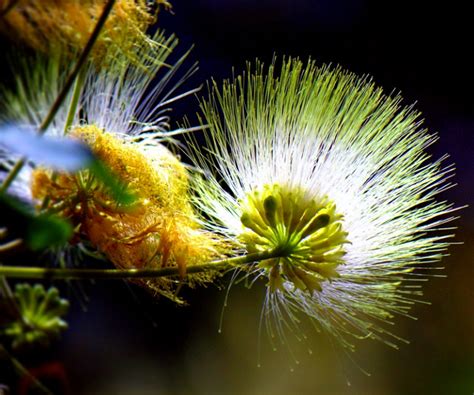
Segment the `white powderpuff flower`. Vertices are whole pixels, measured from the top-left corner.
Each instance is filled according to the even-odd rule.
[[[90,62],[85,73],[82,91],[76,110],[70,114],[68,105],[73,97],[71,91],[46,131],[45,135],[62,138],[79,125],[88,124],[115,135],[122,140],[135,143],[149,156],[151,151],[161,151],[166,148],[159,143],[164,140],[172,140],[172,136],[189,131],[181,129],[170,131],[169,105],[185,96],[195,93],[197,89],[179,92],[183,84],[197,69],[196,63],[192,66],[177,79],[176,75],[188,55],[189,51],[172,64],[165,63],[179,42],[175,35],[167,36],[160,30],[152,38],[155,46],[154,57],[149,56],[149,46],[144,43],[135,47],[135,56],[141,59],[140,64],[132,64],[120,53],[112,48],[109,53],[111,60],[107,68],[101,68]],[[63,86],[73,65],[68,57],[64,57],[59,53],[54,53],[46,58],[41,55],[35,57],[16,60],[13,65],[19,71],[16,75],[15,89],[4,88],[0,94],[3,108],[0,117],[0,123],[17,125],[26,129],[39,128]],[[32,170],[40,164],[28,161],[9,189],[9,193],[27,202],[32,200],[30,184]],[[19,157],[0,145],[0,182],[4,179]]]
[[[421,294],[420,285],[429,275],[422,270],[436,266],[446,251],[451,235],[443,225],[453,220],[451,203],[436,200],[437,195],[452,185],[447,181],[453,174],[453,166],[443,164],[446,156],[433,162],[426,150],[438,138],[421,128],[419,114],[411,107],[403,107],[400,96],[387,96],[367,78],[360,78],[337,67],[317,67],[312,60],[305,64],[299,60],[285,59],[279,73],[273,63],[268,69],[258,62],[255,69],[224,82],[221,88],[214,82],[208,99],[201,102],[202,122],[209,125],[205,135],[207,150],[202,150],[195,141],[191,156],[204,175],[194,183],[195,201],[211,229],[234,241],[237,250],[265,254],[264,259],[249,265],[247,275],[268,280],[263,312],[269,334],[285,339],[287,330],[300,335],[300,317],[305,315],[319,327],[335,336],[348,348],[353,348],[351,337],[378,339],[395,347],[400,339],[386,329],[396,315],[409,316],[409,310]]]

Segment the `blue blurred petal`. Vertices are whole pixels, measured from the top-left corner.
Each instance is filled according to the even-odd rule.
[[[17,125],[5,125],[0,128],[0,145],[7,149],[13,153],[23,156],[34,162],[56,170],[74,172],[89,166],[94,159],[92,152],[87,146],[78,141],[66,138],[56,138],[44,135],[40,136],[33,128],[21,127]]]

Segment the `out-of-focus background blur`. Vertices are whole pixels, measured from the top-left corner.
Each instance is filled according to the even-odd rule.
[[[185,292],[191,305],[180,308],[164,299],[156,299],[140,288],[110,281],[83,284],[89,301],[85,312],[72,294],[68,320],[70,328],[47,354],[32,359],[31,365],[53,371],[58,366],[65,371],[70,393],[77,394],[346,394],[355,395],[474,394],[474,210],[472,206],[461,211],[456,240],[460,245],[453,245],[444,261],[446,278],[435,278],[425,285],[425,299],[433,305],[415,305],[412,312],[419,319],[396,318],[395,333],[411,341],[397,351],[375,341],[360,341],[356,353],[348,355],[327,336],[310,330],[307,345],[295,344],[300,362],[297,366],[284,347],[273,353],[265,335],[261,337],[259,358],[259,318],[264,295],[264,282],[258,283],[250,290],[241,285],[233,286],[223,318],[222,333],[217,332],[226,289],[214,287]],[[173,0],[173,13],[160,13],[160,25],[180,37],[183,51],[195,44],[190,61],[200,61],[200,71],[189,83],[189,89],[211,77],[220,80],[243,70],[246,61],[257,57],[270,62],[274,54],[311,57],[321,63],[334,63],[359,74],[369,74],[386,92],[401,91],[407,105],[413,103],[424,113],[426,128],[439,133],[440,141],[431,149],[435,158],[448,152],[457,166],[456,187],[443,194],[442,198],[455,202],[456,206],[474,205],[474,74],[471,13],[453,4],[431,2],[427,7],[407,2],[389,2],[354,0],[204,0],[195,1]],[[174,107],[176,119],[197,112],[196,100],[189,98]],[[314,350],[310,356],[305,348]]]

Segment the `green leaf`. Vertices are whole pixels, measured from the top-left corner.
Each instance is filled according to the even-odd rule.
[[[108,189],[111,196],[117,203],[126,206],[132,205],[136,201],[136,197],[127,187],[113,172],[109,170],[105,164],[97,159],[90,163],[89,169],[104,186]]]
[[[46,215],[44,214],[36,216],[31,208],[16,200],[6,195],[0,195],[0,206],[1,212],[9,211],[14,218],[8,226],[9,230],[19,233],[25,240],[28,247],[36,251],[45,249],[52,246],[64,245],[72,236],[73,232],[73,228],[69,221],[53,215]]]
[[[41,215],[32,218],[27,229],[27,235],[25,240],[30,248],[36,251],[39,250],[43,250],[49,247],[64,245],[73,236],[73,226],[67,221],[54,215]]]

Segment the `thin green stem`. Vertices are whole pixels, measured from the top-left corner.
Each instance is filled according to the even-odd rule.
[[[0,187],[0,195],[4,193],[15,179],[20,171],[23,167],[26,161],[26,158],[22,158],[17,161],[4,180],[1,186]]]
[[[144,278],[153,278],[173,276],[179,276],[179,271],[177,267],[171,267],[152,269],[81,269],[59,268],[26,267],[4,266],[0,266],[0,276],[5,276],[11,278],[36,279],[61,280],[100,279],[121,279]],[[278,252],[273,250],[249,254],[237,257],[219,260],[204,264],[188,266],[186,270],[187,274],[199,273],[209,271],[225,271],[229,269],[281,256]]]
[[[70,103],[69,107],[66,121],[64,127],[64,136],[69,132],[69,128],[72,126],[77,109],[82,90],[85,80],[87,73],[87,69],[82,67],[75,81],[73,92]]]
[[[115,0],[109,0],[105,6],[99,19],[95,27],[74,68],[68,77],[63,88],[53,104],[48,114],[43,121],[40,127],[40,133],[44,133],[52,121],[63,102],[66,98],[76,79],[81,69],[86,62],[101,31],[108,17],[115,2]]]
[[[38,131],[40,135],[45,133],[45,132],[50,125],[70,91],[81,69],[85,64],[100,33],[110,13],[115,2],[115,0],[108,0],[96,25],[74,68],[69,75],[63,87],[42,123]],[[20,158],[15,164],[0,187],[0,194],[3,194],[9,187],[25,164],[27,158]]]
[[[0,276],[0,294],[4,296],[3,297],[9,300],[14,300],[13,292],[12,292],[10,287],[4,276]]]
[[[23,320],[20,310],[13,293],[5,276],[0,276],[0,299],[3,298],[11,307],[19,319]],[[5,243],[0,246],[0,253],[8,251],[17,247],[22,244],[23,241],[21,239],[17,239],[10,242]],[[0,240],[7,236],[7,228],[0,228]],[[0,266],[2,265],[0,261]]]
[[[72,126],[79,102],[82,91],[83,86],[87,72],[87,68],[81,68],[81,69],[75,81],[72,97],[71,98],[67,116],[63,132],[65,136],[68,132],[70,127]],[[44,197],[40,208],[42,212],[48,205],[50,201],[50,196],[48,195]],[[52,176],[52,181],[55,182],[57,178],[57,174],[55,171]]]
[[[14,294],[5,276],[0,276],[0,298],[7,302],[6,303],[10,305],[11,311],[15,314],[17,319],[23,322],[24,318],[22,315]],[[0,268],[2,265],[0,261]]]
[[[9,359],[17,374],[21,377],[25,376],[29,377],[34,386],[44,394],[53,395],[53,393],[47,388],[35,377],[23,366],[20,361],[15,358],[6,350],[4,346],[0,344],[0,359]]]
[[[1,244],[0,245],[0,253],[3,253],[17,248],[23,244],[23,240],[21,239],[14,239],[14,240]]]

